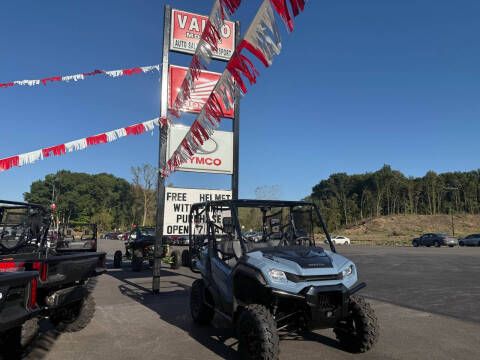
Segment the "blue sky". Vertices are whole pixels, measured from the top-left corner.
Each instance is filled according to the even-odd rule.
[[[359,173],[376,170],[386,163],[409,175],[418,176],[431,169],[438,172],[479,169],[480,95],[480,2],[473,0],[452,1],[448,0],[310,0],[304,13],[297,19],[294,34],[283,33],[284,50],[269,69],[259,68],[261,75],[257,85],[251,87],[241,106],[240,197],[253,197],[256,186],[277,185],[285,199],[297,199],[309,194],[313,185],[333,172]],[[19,0],[0,3],[0,82],[72,74],[97,68],[114,69],[159,63],[161,58],[163,9],[165,2],[152,0],[52,1]],[[0,90],[0,158],[57,144],[150,119],[158,116],[160,87],[158,74],[150,74],[110,80],[99,76],[74,84],[59,83],[34,88],[20,87]],[[61,169],[93,173],[107,172],[130,179],[130,166],[157,162],[158,138],[158,133],[131,138],[0,173],[0,198],[21,199],[31,182]],[[177,173],[168,180],[177,186],[219,188],[228,188],[228,176]],[[170,4],[179,9],[208,14],[213,1],[171,0]],[[245,29],[260,2],[256,0],[245,0],[236,16]],[[189,56],[176,55],[171,58],[174,64],[188,66]],[[210,68],[220,72],[225,63],[217,62]]]

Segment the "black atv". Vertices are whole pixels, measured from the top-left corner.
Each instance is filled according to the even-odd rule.
[[[279,359],[279,333],[284,331],[301,334],[316,329],[332,328],[342,346],[353,352],[364,352],[370,350],[377,341],[379,331],[377,319],[373,310],[367,301],[356,293],[367,285],[358,282],[357,269],[350,260],[338,254],[317,207],[312,203],[284,201],[231,200],[209,202],[192,205],[190,215],[190,238],[191,270],[202,275],[202,279],[194,281],[191,291],[190,307],[193,320],[202,325],[210,323],[216,313],[229,320],[236,331],[239,342],[239,351],[242,357],[248,359]],[[314,230],[324,232],[328,241],[329,249],[324,249],[315,243]],[[261,236],[254,238],[244,235],[241,229],[252,229]],[[207,234],[205,240],[198,234]]]
[[[123,258],[131,261],[131,267],[132,271],[138,272],[143,270],[144,261],[148,260],[149,265],[152,267],[154,263],[154,255],[155,231],[155,227],[135,227],[131,232],[125,242],[125,251],[124,255],[119,249],[114,254],[114,268],[121,268],[122,266]],[[181,257],[180,252],[176,250],[171,251],[170,246],[165,240],[162,250],[162,261],[170,265],[172,269],[177,269],[180,267]]]

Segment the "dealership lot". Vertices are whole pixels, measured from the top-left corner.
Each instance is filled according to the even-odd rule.
[[[353,259],[358,265],[361,278],[370,284],[363,294],[371,298],[381,324],[381,338],[376,348],[368,354],[352,355],[339,349],[331,331],[321,331],[306,339],[297,339],[293,336],[284,335],[281,345],[281,358],[376,359],[416,359],[428,357],[436,359],[479,358],[478,337],[480,329],[480,248],[409,248],[353,247],[339,247],[339,251]],[[94,290],[97,306],[95,318],[87,328],[76,334],[59,334],[45,324],[44,331],[29,351],[27,358],[32,359],[149,359],[155,357],[165,359],[206,359],[235,358],[236,342],[226,325],[217,320],[217,327],[199,328],[193,325],[189,315],[188,302],[189,288],[196,276],[183,267],[178,273],[165,268],[162,274],[162,293],[159,297],[150,296],[151,276],[147,270],[141,273],[133,273],[126,267],[122,270],[113,269],[99,278]],[[102,241],[100,246],[110,254],[123,244],[119,241]]]

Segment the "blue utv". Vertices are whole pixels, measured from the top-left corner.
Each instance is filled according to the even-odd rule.
[[[369,303],[362,297],[355,294],[364,287],[366,283],[357,283],[357,269],[351,261],[337,253],[316,204],[303,202],[255,200],[230,200],[199,203],[191,207],[189,228],[190,264],[192,272],[201,273],[201,279],[194,281],[191,291],[190,308],[194,322],[203,325],[209,324],[216,313],[229,320],[235,329],[239,342],[238,349],[243,359],[279,359],[279,332],[295,332],[300,334],[317,329],[333,328],[335,335],[342,346],[352,352],[367,352],[376,343],[379,333],[377,318]],[[315,238],[324,239],[323,234],[314,235],[315,231],[325,233],[330,250],[325,250],[316,244]],[[254,240],[244,234],[254,231],[263,235]]]

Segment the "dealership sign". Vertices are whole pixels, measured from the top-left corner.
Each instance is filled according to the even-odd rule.
[[[233,174],[233,133],[225,131],[215,131],[213,135],[203,144],[193,157],[179,167],[179,170],[185,171],[229,174]],[[189,127],[181,125],[169,126],[167,145],[167,157],[171,157],[189,130]]]
[[[232,192],[225,190],[190,189],[185,188],[166,187],[165,192],[165,203],[163,235],[188,235],[189,231],[189,215],[192,204],[202,202],[220,200],[230,200],[232,197]],[[220,215],[216,215],[214,219],[220,226],[223,223]]]
[[[194,54],[209,17],[184,11],[173,9],[172,12],[170,50],[190,54]],[[231,21],[225,21],[220,32],[221,37],[218,46],[218,51],[214,52],[214,58],[221,60],[229,60],[235,48],[235,23]]]
[[[189,98],[180,110],[185,112],[200,113],[213,90],[221,75],[220,73],[206,71],[202,71],[199,77],[194,82],[194,88],[191,92]],[[169,69],[169,81],[168,102],[169,108],[172,108],[180,90],[184,79],[187,73],[188,69],[185,67],[171,65]],[[224,116],[230,118],[234,118],[234,111],[233,98],[228,109],[221,100],[222,111]]]

